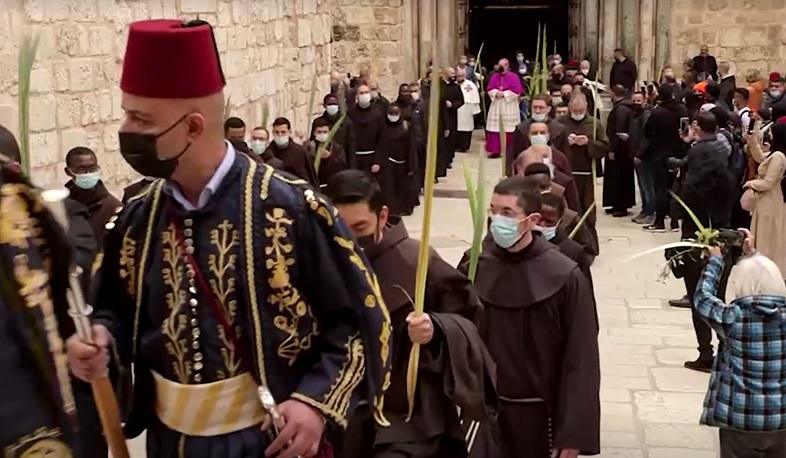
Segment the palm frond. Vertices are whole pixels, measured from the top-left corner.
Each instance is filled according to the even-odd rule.
[[[25,37],[20,51],[18,63],[18,74],[19,94],[18,99],[19,137],[21,166],[25,176],[29,177],[31,164],[30,135],[30,103],[31,81],[32,71],[40,41],[40,37],[37,35],[29,35]]]
[[[329,132],[327,140],[321,145],[320,145],[315,154],[313,165],[315,170],[318,174],[321,163],[321,153],[326,149],[326,145],[330,145],[334,137],[337,133],[345,119],[347,115],[345,112],[341,116],[333,126]]]
[[[424,312],[425,298],[425,293],[430,253],[430,242],[431,218],[433,207],[434,190],[439,134],[438,130],[441,86],[438,72],[432,72],[431,92],[429,106],[428,141],[427,148],[423,208],[423,223],[421,233],[416,280],[414,314],[420,315]],[[414,407],[415,394],[417,385],[420,351],[420,345],[413,343],[409,358],[407,370],[407,393],[408,409],[407,422],[411,419]],[[433,52],[432,61],[437,64],[436,53]]]
[[[593,201],[591,205],[587,209],[582,216],[579,221],[573,229],[568,236],[569,239],[573,240],[581,228],[585,223],[590,214],[595,210],[596,205],[596,201]],[[594,167],[594,161],[593,164]]]

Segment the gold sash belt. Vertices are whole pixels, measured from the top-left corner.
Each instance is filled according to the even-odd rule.
[[[257,384],[250,374],[246,373],[226,380],[206,384],[190,385],[180,384],[166,379],[156,372],[152,371],[156,387],[156,412],[161,422],[171,429],[185,435],[207,437],[222,435],[238,431],[253,426],[262,424],[266,415],[257,395]]]

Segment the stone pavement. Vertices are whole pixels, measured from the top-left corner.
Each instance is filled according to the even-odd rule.
[[[714,458],[717,450],[717,431],[698,424],[709,375],[683,369],[683,361],[697,357],[696,344],[689,309],[670,309],[666,300],[684,295],[683,283],[672,278],[664,283],[657,281],[665,260],[660,252],[623,263],[623,259],[636,253],[677,239],[677,234],[649,234],[627,219],[612,218],[600,213],[598,228],[601,240],[601,253],[592,266],[601,328],[599,338],[602,369],[602,458]],[[472,235],[469,208],[465,198],[435,198],[432,218],[431,243],[448,262],[456,264],[471,243]],[[461,168],[464,161],[472,170],[471,176],[477,177],[477,153],[457,154],[457,161],[449,176],[437,187],[444,191],[464,190],[465,186]],[[488,195],[500,175],[500,160],[486,160]],[[422,205],[406,222],[411,234],[417,238],[422,230]],[[144,457],[142,439],[132,444],[134,457]]]

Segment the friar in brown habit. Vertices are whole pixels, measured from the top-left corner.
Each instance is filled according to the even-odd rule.
[[[320,189],[324,190],[327,186],[328,182],[332,176],[347,168],[347,162],[344,149],[336,142],[329,139],[331,127],[329,120],[322,117],[317,117],[312,124],[312,139],[307,142],[305,146],[306,150],[309,154],[309,158],[316,167],[315,157],[318,153],[320,156],[317,173]]]
[[[377,175],[378,180],[382,188],[385,202],[393,216],[402,216],[411,214],[414,207],[415,196],[411,195],[415,192],[414,182],[417,163],[417,150],[414,138],[414,132],[409,123],[402,119],[400,107],[396,104],[390,104],[387,109],[385,125],[382,131],[377,152],[380,157],[387,159]]]
[[[481,316],[482,307],[468,278],[448,264],[432,249],[429,262],[424,315],[414,316],[412,300],[414,296],[420,242],[409,237],[403,222],[387,228],[388,210],[384,205],[381,187],[368,173],[356,170],[346,170],[334,176],[328,184],[328,193],[343,219],[351,227],[377,275],[381,292],[389,311],[393,328],[393,368],[391,382],[384,399],[384,415],[391,425],[387,427],[377,427],[374,419],[363,413],[356,415],[350,422],[337,456],[344,458],[466,458],[468,446],[456,407],[461,409],[464,420],[487,422],[490,411],[496,411],[497,400],[494,388],[494,365],[483,344],[475,324]],[[413,416],[409,422],[405,421],[408,411],[406,391],[406,376],[410,351],[413,343],[421,344],[420,364]]]
[[[355,143],[355,168],[377,175],[387,159],[379,156],[377,151],[384,124],[385,115],[376,107],[372,106],[372,96],[368,86],[361,84],[356,89],[356,103],[348,111],[348,115],[352,122],[356,132]]]
[[[582,216],[592,204],[594,200],[594,190],[595,184],[592,179],[592,162],[605,156],[609,150],[609,144],[605,130],[600,120],[593,120],[593,116],[587,111],[587,99],[580,90],[574,90],[570,99],[568,116],[563,116],[558,120],[565,126],[568,137],[568,145],[567,150],[563,152],[569,159],[573,173],[574,181],[578,192],[580,208],[576,211]],[[589,215],[586,221],[587,226],[593,235],[594,242],[597,248],[598,240],[596,228],[596,213],[594,209]]]
[[[262,155],[263,161],[272,165],[277,158],[281,165],[280,169],[306,181],[314,186],[318,186],[318,179],[314,168],[313,163],[304,147],[294,142],[291,137],[291,126],[290,121],[286,118],[280,117],[273,121],[273,141],[268,147]]]
[[[596,321],[591,290],[586,278],[577,265],[532,229],[540,222],[541,195],[533,190],[525,177],[515,176],[501,181],[494,189],[490,203],[491,220],[490,231],[495,244],[484,246],[478,261],[475,288],[484,305],[484,318],[480,332],[497,366],[497,384],[500,401],[499,430],[503,457],[550,458],[576,458],[579,453],[591,455],[600,453],[600,376]]]

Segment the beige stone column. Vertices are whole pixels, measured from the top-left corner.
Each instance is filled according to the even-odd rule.
[[[604,83],[609,83],[609,79],[610,71],[614,61],[614,49],[619,48],[618,37],[618,15],[617,0],[606,0],[601,3],[601,65],[600,69],[601,73],[601,78]]]
[[[640,81],[651,81],[659,78],[659,69],[654,68],[655,56],[655,17],[656,11],[655,6],[656,0],[640,0],[640,18],[638,56],[637,61]]]
[[[619,0],[618,7],[618,19],[620,27],[618,34],[620,38],[618,46],[623,49],[628,57],[636,61],[637,47],[637,40],[639,28],[638,20],[639,16],[639,6],[640,0]]]
[[[432,46],[435,46],[434,40],[435,32],[437,29],[436,4],[436,0],[418,0],[419,42],[419,62],[420,70],[419,75],[423,77],[428,69],[427,61],[432,57]]]
[[[670,57],[671,21],[671,16],[672,0],[657,0],[656,10],[655,35],[655,68],[659,71],[665,64],[669,62]],[[681,67],[681,62],[671,62],[679,74]]]
[[[403,0],[402,5],[402,25],[403,41],[402,50],[403,58],[402,60],[403,72],[407,80],[412,80],[418,77],[419,64],[418,66],[419,47],[417,37],[418,21],[417,17],[414,13],[416,10],[418,0]]]
[[[600,67],[600,58],[599,27],[600,23],[599,10],[599,0],[582,0],[582,6],[583,18],[584,22],[583,27],[583,32],[585,43],[584,54],[593,66],[593,70],[597,72]],[[594,80],[594,73],[591,75]]]
[[[440,66],[453,65],[455,60],[455,52],[458,20],[457,16],[458,6],[456,0],[438,0],[436,8],[438,40],[438,58]]]

